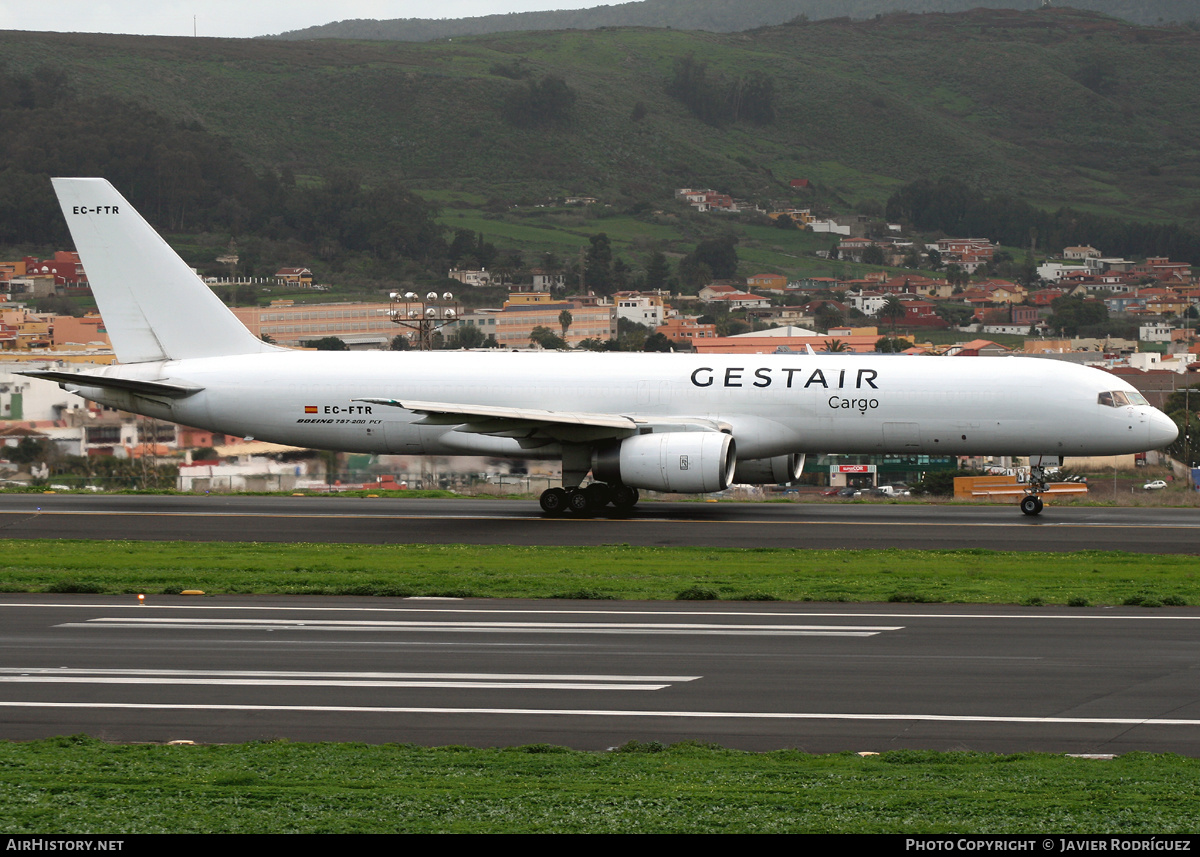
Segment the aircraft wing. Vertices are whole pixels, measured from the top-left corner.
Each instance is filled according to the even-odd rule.
[[[126,391],[141,395],[159,396],[169,398],[185,398],[203,390],[200,386],[182,384],[165,379],[149,380],[139,380],[82,373],[74,373],[49,370],[24,370],[14,374],[58,382],[63,388],[76,387],[93,387]]]
[[[354,401],[400,408],[424,415],[419,424],[457,426],[456,431],[522,439],[568,442],[587,442],[609,438],[624,438],[646,430],[705,431],[727,431],[729,427],[719,421],[700,418],[638,417],[628,415],[579,412],[392,399],[388,398],[358,398]]]

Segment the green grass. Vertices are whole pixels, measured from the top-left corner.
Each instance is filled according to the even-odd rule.
[[[9,834],[143,833],[600,832],[1106,833],[1189,833],[1196,829],[1200,760],[1140,753],[1103,761],[1030,754],[1009,756],[898,751],[863,758],[850,754],[815,756],[793,750],[756,754],[696,745],[630,744],[616,752],[590,753],[540,745],[507,749],[427,748],[398,745],[260,743],[226,746],[113,746],[79,737],[0,745],[0,825]]]
[[[686,592],[708,592],[719,599],[842,602],[920,602],[1114,605],[1126,603],[1200,604],[1200,579],[1194,557],[1089,551],[1065,554],[982,551],[819,551],[796,549],[657,548],[614,545],[595,547],[536,547],[512,546],[292,544],[37,540],[6,540],[0,575],[0,591],[170,594],[197,588],[208,594],[281,594],[490,597],[495,598],[596,598],[670,600]]]

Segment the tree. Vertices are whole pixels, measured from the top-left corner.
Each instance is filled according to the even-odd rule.
[[[302,341],[302,345],[306,347],[313,348],[324,351],[346,351],[350,350],[348,345],[340,338],[333,336],[328,336],[319,339]]]
[[[533,343],[546,350],[565,350],[569,347],[565,340],[560,337],[549,328],[541,325],[533,327],[530,335],[530,339]]]
[[[646,326],[625,318],[618,318],[618,348],[622,351],[641,351],[650,332]]]
[[[739,78],[730,88],[729,98],[732,116],[737,120],[745,120],[757,125],[764,125],[774,122],[776,115],[774,103],[775,95],[775,83],[773,78],[760,70],[753,70],[748,77]]]
[[[473,324],[461,324],[456,327],[454,334],[447,343],[448,348],[455,349],[469,349],[482,347],[486,339],[481,329]]]
[[[570,121],[577,96],[575,92],[561,77],[546,75],[539,81],[529,80],[511,90],[504,100],[501,109],[501,117],[512,126],[536,126],[563,125]]]
[[[947,280],[948,284],[956,288],[961,288],[967,286],[970,281],[970,274],[957,263],[950,263],[946,268]]]
[[[681,284],[695,291],[709,284],[713,278],[712,272],[708,265],[696,259],[693,255],[689,254],[679,261],[678,273]]]
[[[557,318],[562,329],[562,335],[564,340],[568,334],[568,331],[573,321],[573,317],[569,310],[563,309]]]
[[[825,341],[825,347],[822,352],[829,353],[843,353],[849,351],[849,347],[842,341],[838,339],[830,339]]]
[[[407,351],[412,349],[412,343],[408,336],[403,333],[392,338],[389,346],[389,350],[394,351]]]
[[[1107,307],[1103,302],[1096,300],[1088,300],[1081,296],[1074,297],[1060,297],[1051,302],[1052,314],[1047,321],[1050,327],[1064,335],[1073,337],[1079,335],[1081,328],[1106,322],[1109,316]]]
[[[702,265],[707,269],[712,279],[732,279],[736,277],[739,260],[735,247],[739,241],[736,237],[731,235],[720,238],[704,240],[698,243],[695,249],[680,262],[680,273],[683,277],[685,265],[690,268]]]
[[[814,320],[818,327],[826,331],[834,327],[839,327],[844,324],[844,318],[842,313],[837,307],[827,301],[817,309]]]
[[[662,333],[656,332],[647,337],[644,343],[642,350],[646,352],[670,352],[674,350],[674,343]]]
[[[610,241],[605,233],[598,233],[589,239],[591,245],[586,254],[585,261],[585,277],[587,287],[599,294],[608,294],[612,288],[612,254]]]
[[[875,343],[875,351],[882,353],[901,353],[913,347],[913,343],[907,339],[894,337],[882,337]]]
[[[729,106],[726,99],[721,94],[719,85],[707,79],[707,64],[696,60],[694,55],[689,55],[675,60],[672,79],[666,85],[667,94],[682,103],[695,117],[708,124],[717,126],[727,123],[730,118]]]
[[[651,255],[647,263],[645,285],[647,289],[666,289],[670,274],[670,268],[666,255],[656,249]]]
[[[886,299],[884,304],[879,311],[879,317],[890,322],[893,332],[897,323],[905,317],[906,311],[904,304],[895,294],[890,294]]]

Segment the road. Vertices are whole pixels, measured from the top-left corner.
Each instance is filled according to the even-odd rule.
[[[601,544],[790,547],[819,549],[868,548],[1037,550],[1054,552],[1093,549],[1154,553],[1200,554],[1200,509],[1050,507],[1038,518],[1026,518],[1013,506],[963,506],[908,503],[644,503],[629,518],[545,519],[534,502],[505,500],[438,500],[328,497],[150,496],[43,494],[0,494],[0,538],[47,538],[291,542],[520,544],[525,545],[597,545]]]
[[[1200,645],[1200,610],[1064,609],[963,606],[534,602],[270,597],[151,597],[139,607],[133,597],[8,595],[0,597],[0,737],[17,740],[80,732],[119,742],[186,740],[219,742],[274,738],[490,746],[544,742],[600,750],[630,741],[703,741],[750,750],[792,747],[814,752],[904,749],[1121,753],[1137,750],[1200,755],[1200,688],[1195,681]]]

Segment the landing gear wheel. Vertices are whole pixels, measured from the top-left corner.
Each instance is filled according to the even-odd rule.
[[[637,489],[622,485],[619,485],[612,488],[612,503],[616,510],[623,512],[628,512],[635,506],[638,501],[639,495]]]
[[[592,510],[598,511],[608,505],[612,500],[612,491],[610,487],[604,483],[595,482],[588,485],[583,491],[587,496]]]
[[[542,509],[548,516],[555,516],[563,514],[567,507],[567,494],[565,490],[561,488],[551,488],[542,493],[539,501]]]
[[[1043,509],[1044,503],[1036,496],[1031,495],[1023,498],[1020,503],[1020,510],[1027,516],[1037,516]]]
[[[588,492],[584,490],[575,489],[566,491],[566,507],[569,512],[577,516],[583,516],[589,514],[593,508],[591,497]]]

